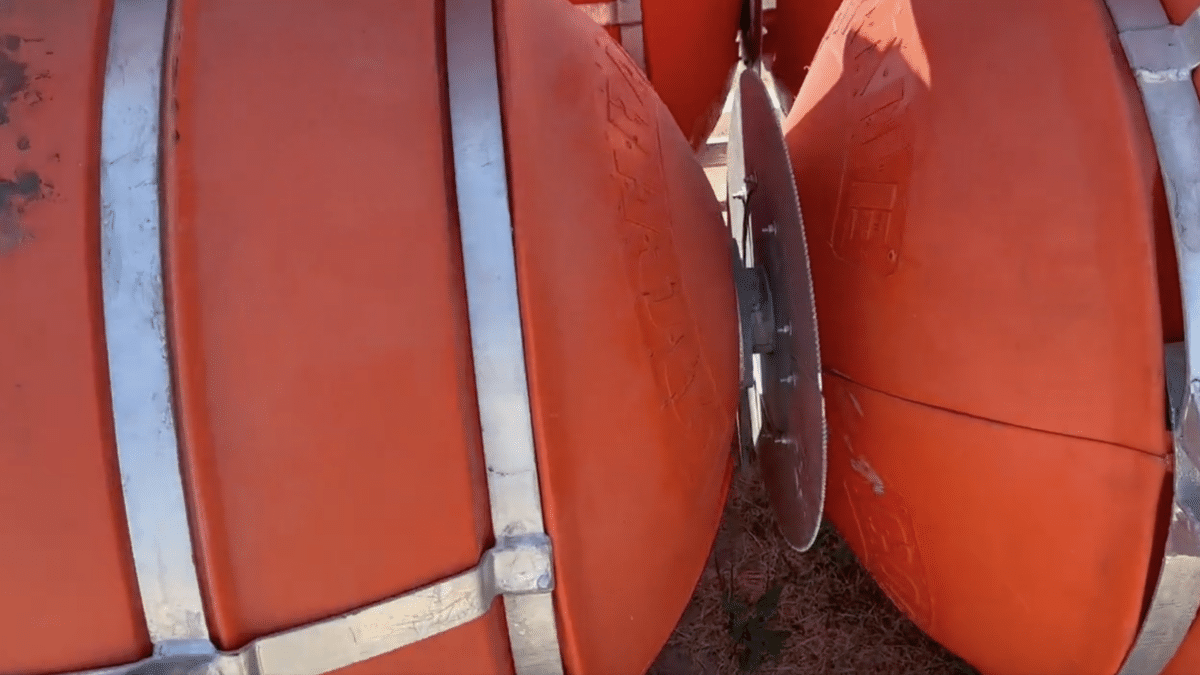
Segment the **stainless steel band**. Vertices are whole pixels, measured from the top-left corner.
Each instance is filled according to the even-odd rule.
[[[544,526],[533,434],[518,291],[498,74],[495,19],[491,0],[446,0],[447,65],[454,168],[476,386],[493,526],[498,547],[516,538],[542,542],[546,555],[547,577],[541,581],[543,592],[525,595],[505,594],[504,603],[517,675],[555,675],[563,672],[551,591],[554,586],[553,567]]]
[[[543,593],[545,580],[550,576],[549,551],[540,541],[522,540],[518,538],[485,553],[479,565],[468,571],[437,583],[344,615],[259,639],[235,652],[203,655],[157,655],[142,662],[81,673],[76,675],[163,675],[322,675],[393,651],[478,619],[487,612],[498,593],[512,598],[525,593]]]
[[[494,16],[490,0],[446,0],[448,65],[455,171],[478,399],[496,544],[471,571],[341,616],[256,640],[237,652],[218,654],[209,636],[193,551],[180,466],[165,320],[159,180],[161,103],[165,38],[171,9],[169,0],[114,0],[102,112],[101,174],[103,306],[119,463],[136,574],[154,654],[144,662],[90,671],[90,675],[130,675],[147,672],[198,675],[319,675],[399,649],[484,616],[498,595],[503,595],[516,671],[521,675],[555,675],[563,672],[552,596],[554,577],[552,550],[543,522],[519,309],[498,80]]]
[[[622,46],[642,71],[647,73],[647,69],[641,0],[611,0],[607,2],[595,2],[575,5],[601,26],[615,26],[619,28]]]
[[[1126,55],[1138,83],[1157,150],[1169,206],[1179,266],[1185,317],[1185,376],[1168,372],[1168,382],[1182,381],[1171,392],[1174,433],[1174,498],[1164,557],[1151,604],[1135,642],[1119,675],[1155,675],[1164,669],[1183,642],[1200,606],[1200,470],[1200,296],[1200,103],[1191,75],[1200,62],[1200,9],[1183,26],[1172,26],[1158,0],[1106,0]],[[1168,350],[1167,368],[1181,361]]]
[[[159,173],[160,104],[168,0],[116,0],[113,8],[102,111],[100,180],[103,307],[117,449],[133,558],[146,622],[156,653],[212,653],[194,561],[179,461],[164,311]]]

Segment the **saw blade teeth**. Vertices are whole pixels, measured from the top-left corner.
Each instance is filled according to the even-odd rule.
[[[749,68],[741,73],[733,102],[729,138],[728,195],[743,193],[746,199],[730,200],[730,234],[747,236],[741,251],[746,264],[761,269],[768,279],[774,349],[757,354],[756,386],[762,421],[757,454],[784,536],[796,549],[805,550],[812,545],[821,522],[826,483],[828,429],[821,389],[820,343],[812,275],[797,188],[783,134],[781,121],[759,72]]]

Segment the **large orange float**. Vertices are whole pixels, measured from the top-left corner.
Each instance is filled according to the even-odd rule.
[[[29,2],[6,9],[1,68],[0,144],[7,143],[0,237],[1,312],[0,453],[10,488],[0,499],[5,587],[3,671],[214,674],[359,672],[634,673],[645,670],[680,613],[707,553],[728,478],[729,448],[738,385],[762,392],[760,457],[784,533],[797,548],[809,546],[826,499],[832,518],[895,602],[932,635],[988,673],[1185,673],[1200,670],[1200,637],[1188,632],[1198,604],[1200,409],[1199,343],[1200,266],[1188,219],[1200,217],[1200,109],[1190,77],[1200,56],[1200,19],[1195,0],[969,4],[914,0],[849,0],[824,36],[787,126],[792,164],[808,224],[807,243],[781,139],[760,81],[743,75],[730,141],[730,213],[743,255],[731,268],[727,230],[672,111],[698,138],[733,60],[720,48],[698,86],[664,75],[661,106],[637,66],[587,16],[556,0],[308,3],[285,16],[266,5],[213,1]],[[774,54],[782,77],[797,83],[830,4],[781,6],[774,25],[804,33]],[[826,351],[817,355],[813,288]],[[826,406],[831,467],[825,483]]]
[[[1200,628],[1185,636],[1200,601],[1195,565],[1198,547],[1196,366],[1200,331],[1191,329],[1199,308],[1195,231],[1200,222],[1200,112],[1192,79],[1200,49],[1198,2],[1143,0],[959,3],[925,0],[847,0],[827,30],[785,126],[807,228],[825,366],[824,391],[830,424],[827,511],[892,599],[929,634],[987,673],[1200,673]],[[1168,378],[1164,364],[1180,340],[1193,359],[1175,358]],[[1177,384],[1168,404],[1167,379]]]
[[[678,619],[707,556],[727,485],[738,376],[737,318],[726,230],[710,188],[684,137],[630,58],[581,12],[558,0],[479,1],[249,3],[232,0],[25,1],[3,9],[0,264],[0,468],[1,672],[11,673],[110,672],[322,673],[639,673],[646,669]]]

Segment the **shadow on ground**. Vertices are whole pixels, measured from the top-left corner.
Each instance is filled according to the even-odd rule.
[[[647,675],[739,675],[753,671],[759,675],[855,675],[866,673],[885,675],[977,675],[975,670],[928,638],[891,604],[831,525],[826,521],[812,550],[800,554],[789,547],[779,533],[760,478],[752,470],[735,474],[720,531],[702,578],[674,633]]]

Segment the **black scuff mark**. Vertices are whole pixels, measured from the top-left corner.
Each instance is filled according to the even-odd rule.
[[[30,81],[27,64],[17,61],[7,52],[14,51],[12,38],[16,38],[16,46],[19,47],[21,41],[19,37],[9,35],[4,37],[5,51],[0,51],[0,125],[6,124],[10,121],[8,108],[10,103],[28,89]]]
[[[31,146],[29,138],[25,135],[21,135],[16,142],[16,146],[18,150],[23,151],[28,151]]]
[[[13,180],[0,180],[0,256],[10,253],[33,236],[24,229],[21,221],[26,205],[43,197],[43,182],[36,172],[26,171],[17,173]]]

